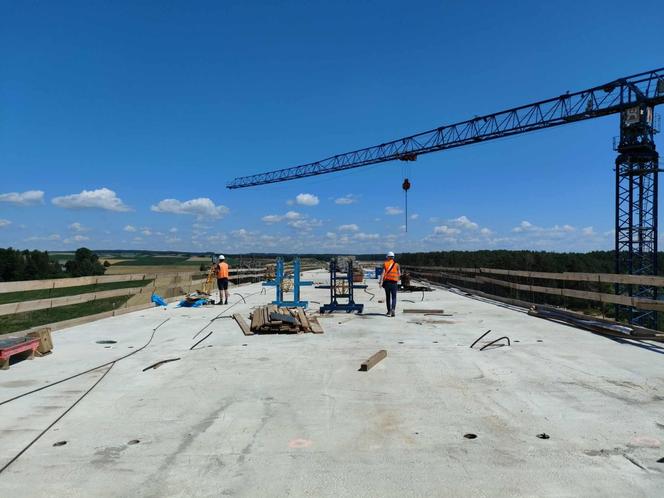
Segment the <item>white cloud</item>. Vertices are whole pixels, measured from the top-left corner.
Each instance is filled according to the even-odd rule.
[[[516,233],[520,233],[530,231],[538,228],[529,222],[524,220],[518,226],[513,228],[512,232]]]
[[[278,215],[274,214],[268,215],[261,217],[262,221],[269,224],[276,223],[283,221],[292,221],[297,220],[302,218],[301,213],[294,211],[289,211],[283,215]]]
[[[84,232],[90,230],[79,222],[75,222],[71,224],[67,227],[72,231],[77,232]]]
[[[13,192],[2,194],[0,194],[0,202],[6,202],[18,205],[25,206],[39,204],[43,203],[44,196],[44,192],[40,190],[31,190],[20,193],[18,192]]]
[[[130,207],[124,204],[122,200],[118,198],[115,192],[106,188],[94,190],[84,190],[80,193],[52,198],[52,202],[55,206],[68,209],[100,209],[118,212],[124,212],[131,211]]]
[[[475,230],[480,227],[477,223],[473,222],[465,216],[461,216],[455,219],[451,220],[450,219],[450,223],[468,230]]]
[[[61,239],[61,236],[58,234],[50,234],[52,235],[44,236],[32,236],[24,240],[29,241],[56,241]]]
[[[333,232],[327,232],[325,237],[332,240],[337,238],[337,234]]]
[[[6,227],[11,224],[11,221],[10,221],[6,219],[0,219],[0,228]]]
[[[413,220],[415,220],[419,218],[419,214],[415,213],[411,215],[410,214],[410,219]]]
[[[582,229],[581,232],[583,236],[588,236],[588,237],[596,235],[596,233],[591,225]]]
[[[123,230],[127,232],[136,232],[137,230],[134,226],[130,225],[126,225]]]
[[[398,215],[403,213],[404,212],[403,209],[397,207],[393,207],[387,206],[389,207],[385,207],[385,214],[390,215]]]
[[[338,227],[338,230],[343,232],[344,231],[351,231],[356,232],[360,229],[359,228],[357,224],[346,224]]]
[[[63,243],[68,244],[76,242],[83,242],[89,240],[89,237],[81,235],[75,235],[75,236],[68,238],[64,239]]]
[[[433,231],[435,235],[436,234],[448,236],[452,236],[457,235],[461,232],[461,230],[457,228],[448,227],[447,225],[442,225],[440,226],[436,226]]]
[[[352,194],[348,194],[346,195],[335,199],[335,204],[340,205],[349,205],[357,202],[358,200],[358,196]]]
[[[307,193],[300,193],[295,197],[295,202],[300,205],[310,206],[314,206],[319,204],[319,198],[313,194]]]
[[[149,236],[153,235],[153,233],[151,229],[147,227],[143,227],[142,229],[141,227],[141,234],[146,235],[144,236]]]
[[[489,236],[493,233],[490,229],[486,228],[482,228],[480,231],[480,234],[484,236]]]
[[[369,233],[359,232],[361,233],[356,233],[354,236],[355,239],[364,241],[365,240],[376,240],[379,238],[379,234],[375,233]]]
[[[151,206],[151,210],[155,212],[186,215],[196,215],[199,219],[208,218],[221,218],[227,214],[229,210],[226,206],[220,205],[215,205],[211,199],[207,198],[198,198],[185,201],[180,201],[176,199],[165,199],[156,204]]]
[[[167,237],[165,240],[166,243],[170,244],[174,244],[182,241],[181,240],[181,239],[175,236],[171,237]]]
[[[169,229],[169,233],[177,233],[178,231],[178,229],[174,227],[173,227]]]

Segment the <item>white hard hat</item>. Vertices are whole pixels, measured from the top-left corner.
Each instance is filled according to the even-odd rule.
[[[393,251],[389,251],[387,254],[387,257],[393,257],[391,258],[395,257],[395,255]]]
[[[225,256],[221,254],[219,256],[219,260],[224,260],[225,258]]]

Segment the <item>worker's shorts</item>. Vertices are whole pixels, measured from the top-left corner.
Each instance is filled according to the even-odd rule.
[[[221,290],[227,290],[228,288],[228,278],[218,278],[217,281],[218,289]]]

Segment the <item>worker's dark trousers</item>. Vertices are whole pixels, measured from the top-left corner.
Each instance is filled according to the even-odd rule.
[[[384,290],[385,288],[387,312],[394,311],[396,307],[398,283],[394,281],[389,281],[387,280],[383,282]]]

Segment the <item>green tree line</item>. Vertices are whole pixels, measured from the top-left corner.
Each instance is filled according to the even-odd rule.
[[[51,260],[47,251],[30,250],[19,250],[11,248],[0,248],[0,281],[13,281],[71,277],[75,277],[95,275],[103,275],[106,269],[100,262],[97,255],[87,248],[80,248],[75,251],[74,259],[67,261],[64,268],[57,262]]]

